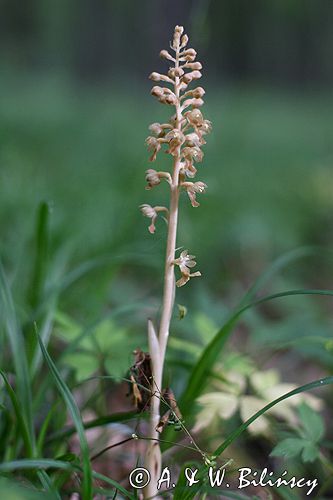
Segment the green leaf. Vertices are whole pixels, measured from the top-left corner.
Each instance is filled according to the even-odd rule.
[[[295,389],[280,397],[268,404],[255,414],[249,419],[244,423],[232,432],[225,440],[213,453],[213,455],[218,456],[226,450],[231,443],[241,435],[249,426],[253,422],[258,418],[265,413],[274,406],[280,402],[293,396],[307,391],[328,385],[333,384],[333,376],[331,376],[306,384]]]
[[[75,340],[80,334],[82,329],[81,325],[67,314],[63,312],[58,310],[55,315],[55,334],[64,341],[69,343]],[[91,345],[89,342],[89,347]]]
[[[304,445],[302,453],[302,460],[305,462],[313,462],[318,458],[319,454],[319,450],[317,446],[313,443],[304,441]]]
[[[187,314],[188,310],[186,306],[179,304],[177,304],[178,310],[178,319],[180,320],[184,319]]]
[[[300,438],[287,438],[278,443],[275,447],[270,454],[270,456],[275,456],[279,457],[292,458],[298,455],[300,455],[304,447],[304,440]]]
[[[249,426],[253,422],[258,418],[265,413],[271,408],[280,402],[291,397],[295,395],[321,387],[328,385],[333,384],[333,376],[320,379],[312,382],[299,387],[278,398],[267,405],[255,414],[249,419],[244,423],[234,430],[216,450],[211,454],[216,458],[220,456]],[[196,477],[203,480],[207,471],[206,467],[202,466],[199,471]],[[185,492],[183,499],[189,499],[194,497],[189,494],[189,495]],[[311,456],[311,449],[309,454]],[[307,459],[307,453],[306,456]]]
[[[95,353],[89,352],[82,352],[78,351],[76,352],[69,353],[63,357],[63,362],[69,367],[74,369],[75,371],[76,380],[79,382],[84,380],[92,376],[98,370],[99,366],[98,360]]]
[[[310,442],[316,443],[320,441],[324,435],[325,429],[323,420],[320,414],[314,410],[305,403],[304,403],[299,406],[298,411],[300,419],[301,420],[305,436]]]
[[[120,327],[110,317],[128,310],[128,305],[126,309],[120,308],[88,328],[84,330],[68,316],[62,313],[57,314],[58,327],[56,331],[57,335],[68,343],[68,347],[63,351],[62,358],[66,364],[75,369],[77,381],[81,381],[91,376],[102,367],[109,373],[119,378],[125,374],[128,368],[128,353],[134,350],[138,344],[134,337],[127,334],[126,330]]]
[[[68,387],[61,377],[54,363],[48,353],[41,339],[38,334],[38,339],[43,356],[52,374],[59,391],[64,400],[68,410],[71,415],[74,424],[77,430],[82,455],[83,471],[83,475],[82,496],[83,500],[91,500],[92,496],[92,471],[89,454],[89,449],[85,434],[84,427],[78,407],[73,396]]]

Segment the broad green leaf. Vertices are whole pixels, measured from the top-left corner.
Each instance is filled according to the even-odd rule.
[[[315,381],[304,385],[297,388],[280,397],[268,404],[250,418],[244,423],[232,432],[218,448],[214,451],[213,455],[218,456],[222,454],[224,450],[228,448],[232,442],[240,436],[249,426],[254,421],[273,407],[284,400],[301,393],[327,385],[333,384],[333,376],[320,379]]]
[[[249,375],[253,373],[256,368],[254,362],[249,357],[242,353],[235,352],[231,352],[226,354],[226,355],[223,359],[223,371],[227,374],[232,370],[243,375]]]
[[[305,436],[310,441],[315,443],[320,441],[324,434],[325,430],[323,420],[320,414],[315,411],[309,406],[304,403],[298,407],[298,409],[300,420],[301,420]]]
[[[266,390],[272,388],[279,383],[279,373],[275,370],[268,370],[266,371],[258,371],[252,374],[250,380],[251,385],[260,396],[265,397],[266,395]]]
[[[238,406],[238,397],[233,394],[218,392],[213,392],[202,395],[197,401],[203,408],[197,415],[196,420],[195,431],[197,431],[210,426],[213,420],[217,417],[227,420],[235,413]]]
[[[128,369],[129,363],[129,353],[133,351],[137,345],[137,340],[128,334],[125,329],[121,328],[109,317],[103,319],[85,331],[74,321],[67,315],[62,313],[57,315],[58,324],[61,326],[57,328],[57,334],[68,343],[68,347],[63,353],[62,358],[64,362],[76,371],[77,380],[81,381],[92,376],[102,367],[107,370],[109,374],[119,378],[124,375]],[[72,348],[73,344],[76,344],[76,350]]]
[[[56,322],[55,325],[55,334],[60,338],[66,342],[70,342],[76,339],[79,335],[82,330],[81,325],[73,319],[67,314],[62,311],[57,311],[55,317]]]
[[[319,450],[317,446],[313,443],[311,442],[306,442],[304,439],[304,444],[302,454],[301,454],[303,462],[313,462],[318,458],[319,454]]]
[[[243,422],[247,421],[249,417],[262,408],[265,403],[265,401],[254,396],[248,395],[244,395],[240,401],[240,415]],[[267,435],[270,427],[268,419],[264,415],[261,417],[254,421],[248,428],[248,432],[255,434],[260,434]]]
[[[251,417],[248,421],[241,425],[230,434],[225,440],[211,455],[216,458],[220,456],[249,426],[253,422],[271,408],[280,402],[297,394],[327,385],[333,384],[333,376],[327,377],[302,386],[282,396],[276,400],[271,402]],[[207,468],[202,465],[197,475],[197,479],[203,480],[206,476],[207,472]],[[194,497],[193,491],[187,495],[186,491],[184,495],[184,500],[190,499]]]
[[[97,357],[95,353],[91,352],[82,352],[78,351],[76,352],[72,352],[67,354],[63,357],[63,361],[67,366],[75,370],[76,379],[78,382],[82,381],[90,377],[98,371],[99,366],[99,362]]]
[[[289,458],[292,458],[298,455],[300,455],[304,447],[304,440],[300,438],[287,438],[278,443],[269,455],[273,456]]]

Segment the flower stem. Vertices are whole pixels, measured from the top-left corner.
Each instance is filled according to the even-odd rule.
[[[162,462],[159,441],[159,434],[156,429],[160,419],[160,396],[162,389],[162,382],[166,351],[175,297],[175,278],[173,262],[175,258],[178,219],[179,189],[179,174],[181,162],[181,146],[178,146],[175,152],[172,177],[172,181],[170,187],[170,200],[167,241],[165,263],[164,286],[162,311],[158,337],[158,342],[154,350],[150,349],[151,358],[154,383],[154,392],[151,403],[151,411],[149,427],[149,437],[151,440],[147,450],[146,465],[151,475],[151,480],[144,492],[145,498],[156,497],[158,492],[157,487],[157,483],[161,473]],[[176,107],[175,129],[181,130],[182,122],[182,118],[180,98],[180,77],[175,77],[174,92],[177,98]],[[179,43],[176,49],[175,68],[179,69],[179,54],[180,50]]]

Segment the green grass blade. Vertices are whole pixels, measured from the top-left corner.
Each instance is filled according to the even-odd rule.
[[[54,318],[55,316],[58,297],[54,295],[50,300],[47,313],[41,325],[40,332],[40,336],[43,342],[43,344],[47,346],[49,342],[51,336]],[[31,361],[30,366],[31,377],[34,379],[40,367],[42,360],[42,355],[40,349],[36,349],[36,341],[34,341],[30,346],[32,354],[33,353]]]
[[[0,464],[0,473],[6,473],[18,470],[44,470],[53,469],[75,471],[82,471],[84,475],[84,470],[77,466],[66,461],[49,459],[21,459]],[[111,485],[115,488],[127,498],[131,500],[134,500],[134,496],[124,488],[121,484],[102,474],[92,471],[92,477]],[[92,492],[90,498],[92,498]]]
[[[83,477],[82,496],[83,500],[91,500],[92,496],[92,472],[89,454],[89,449],[85,434],[83,423],[78,407],[73,396],[68,387],[61,377],[55,365],[47,351],[40,337],[38,335],[38,339],[43,356],[52,374],[59,391],[64,400],[68,410],[71,415],[74,424],[77,430],[82,455],[83,473]]]
[[[101,481],[103,481],[115,487],[121,493],[127,498],[134,500],[134,496],[129,492],[122,486],[117,482],[106,476],[100,473],[93,471],[93,477]]]
[[[14,391],[10,384],[8,379],[5,373],[0,369],[0,374],[3,379],[5,386],[13,406],[14,412],[16,416],[17,422],[18,427],[20,431],[28,457],[33,457],[33,447],[27,425],[25,419],[25,417],[20,404]]]
[[[114,414],[96,418],[88,422],[83,423],[85,430],[93,428],[102,427],[107,425],[111,423],[120,422],[125,422],[142,416],[135,411],[130,412],[121,412]],[[47,438],[46,442],[49,443],[69,437],[74,434],[77,430],[75,426],[63,429],[62,429],[52,434]]]
[[[35,257],[31,282],[28,292],[28,302],[34,310],[40,302],[43,295],[44,290],[48,259],[49,235],[49,218],[51,210],[50,204],[46,202],[41,202],[38,209],[36,224],[36,242]]]
[[[301,289],[299,290],[293,290],[272,294],[256,300],[242,307],[235,312],[231,316],[203,351],[199,359],[193,368],[189,376],[188,384],[179,402],[182,412],[184,416],[188,415],[191,411],[193,401],[199,396],[205,384],[206,380],[212,368],[231,333],[233,328],[243,313],[253,307],[269,301],[284,297],[300,295],[314,295],[333,296],[333,290],[321,290]]]
[[[49,459],[21,459],[0,464],[0,472],[4,473],[11,472],[18,470],[36,470],[59,469],[70,469],[75,470],[69,462],[57,460]]]
[[[6,334],[12,353],[16,377],[16,392],[22,409],[32,445],[33,451],[35,448],[35,439],[33,427],[32,402],[30,382],[30,378],[26,353],[26,349],[22,333],[18,324],[15,311],[14,304],[8,283],[1,262],[0,263],[0,309],[5,329]]]
[[[52,499],[61,500],[61,497],[58,491],[56,491],[49,476],[48,475],[45,470],[38,470],[37,473],[39,479],[43,487],[48,493],[48,499],[51,500],[52,497]]]
[[[223,443],[213,452],[213,456],[218,456],[236,439],[258,418],[266,412],[271,408],[280,402],[289,398],[295,395],[327,385],[333,384],[333,375],[301,386],[285,394],[268,404],[256,413],[229,435]]]
[[[58,402],[56,400],[55,402],[51,407],[46,416],[40,429],[37,439],[37,446],[36,444],[38,456],[42,456],[42,452],[46,437],[46,433],[47,433],[50,423],[53,417],[58,406]],[[76,428],[74,427],[73,428],[75,433]]]

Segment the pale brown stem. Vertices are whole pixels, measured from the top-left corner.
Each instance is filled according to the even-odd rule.
[[[181,147],[179,146],[174,157],[174,161],[172,177],[172,181],[170,185],[170,200],[167,241],[165,265],[163,303],[158,338],[150,323],[148,329],[150,354],[152,361],[152,367],[154,383],[154,394],[151,403],[151,413],[149,427],[149,438],[153,440],[148,445],[146,460],[146,467],[149,471],[151,475],[151,480],[149,485],[144,489],[144,498],[158,497],[157,483],[161,473],[162,461],[160,448],[158,440],[159,434],[156,429],[157,425],[160,420],[160,396],[162,389],[162,381],[166,350],[175,297],[175,283],[174,266],[172,263],[175,257],[178,217],[179,191],[179,174],[181,159]],[[182,118],[180,100],[180,78],[175,78],[174,92],[177,97],[176,112],[176,119],[175,128],[181,131],[181,124]],[[179,68],[179,45],[176,51],[176,56],[175,67]]]

